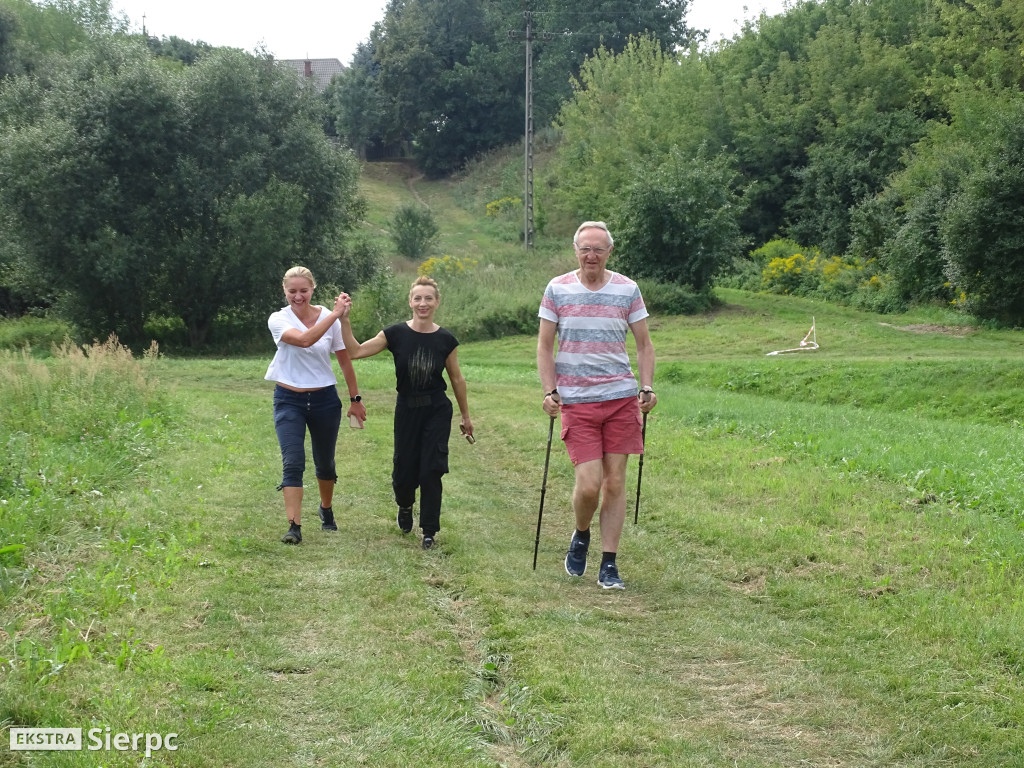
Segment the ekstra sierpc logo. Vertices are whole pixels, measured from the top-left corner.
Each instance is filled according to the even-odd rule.
[[[10,728],[10,750],[44,751],[65,750],[82,750],[82,728]]]
[[[178,734],[138,733],[113,732],[109,726],[105,728],[91,728],[86,733],[83,741],[83,728],[36,728],[14,727],[10,728],[10,750],[15,751],[79,751],[84,749],[91,751],[123,751],[144,752],[145,757],[150,757],[152,753],[162,750],[175,751],[179,748],[176,742]]]

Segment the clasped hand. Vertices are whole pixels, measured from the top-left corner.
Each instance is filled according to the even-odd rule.
[[[336,297],[334,305],[334,312],[338,314],[341,317],[348,317],[351,308],[352,302],[349,294],[342,292]]]

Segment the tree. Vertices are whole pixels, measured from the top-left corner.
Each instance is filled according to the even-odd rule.
[[[961,298],[964,308],[981,317],[1016,326],[1024,325],[1024,217],[1021,210],[1024,197],[1024,100],[1018,96],[993,115],[995,135],[994,140],[983,145],[981,161],[964,176],[959,189],[952,195],[946,208],[946,216],[939,224],[947,275]]]
[[[1024,155],[1021,126],[1024,122],[1024,103],[1016,92],[977,90],[965,81],[949,101],[954,116],[949,124],[936,123],[917,146],[905,169],[892,177],[881,199],[857,212],[866,229],[882,228],[883,237],[873,234],[881,260],[901,297],[914,302],[955,300],[958,305],[984,317],[1010,322],[1019,301],[1018,257],[1015,251],[1021,237],[1013,220],[1020,219],[1019,181],[1014,166]]]
[[[22,77],[5,88],[2,115],[6,138],[0,151],[0,201],[30,267],[63,293],[61,311],[89,334],[103,337],[115,330],[127,340],[139,340],[152,295],[148,288],[156,265],[152,256],[169,234],[167,216],[173,205],[174,158],[179,148],[181,116],[176,107],[168,74],[153,66],[148,54],[138,45],[109,39],[92,50],[84,49],[65,59],[63,70],[53,65],[46,82]]]
[[[19,26],[17,17],[14,12],[0,4],[0,83],[6,77],[20,72],[19,59],[16,52],[16,45]]]
[[[322,132],[322,103],[310,89],[303,88],[290,69],[275,64],[269,56],[255,57],[238,50],[220,49],[186,70],[183,102],[187,147],[177,159],[179,190],[174,239],[166,251],[161,285],[165,311],[181,316],[193,345],[202,345],[218,315],[230,310],[252,318],[278,298],[280,274],[297,261],[320,274],[340,280],[344,271],[347,284],[354,286],[365,276],[366,266],[340,257],[344,237],[361,215],[363,205],[357,194],[358,166],[350,152],[333,144]]]
[[[367,159],[375,150],[381,150],[400,141],[401,137],[391,104],[381,90],[378,80],[380,67],[374,61],[372,44],[364,43],[359,46],[348,67],[340,74],[334,77],[325,90],[329,119],[334,133],[356,152],[361,159]]]
[[[67,55],[91,45],[96,36],[126,31],[128,27],[128,18],[112,14],[112,0],[43,0],[37,3],[30,0],[3,0],[3,4],[17,17],[19,30],[19,46],[23,62],[31,68],[39,65],[44,58],[52,54]]]
[[[204,344],[217,317],[229,313],[245,318],[261,317],[278,298],[280,274],[296,263],[304,263],[317,273],[337,278],[346,270],[346,285],[356,286],[369,267],[345,249],[344,236],[362,213],[356,190],[358,166],[353,156],[323,135],[318,100],[287,69],[266,58],[222,48],[186,69],[169,69],[156,63],[138,41],[103,37],[93,49],[73,55],[44,82],[27,79],[4,91],[0,114],[5,139],[0,148],[0,207],[31,264],[64,292],[63,310],[88,333],[104,336],[113,330],[127,342],[144,341],[144,322],[155,313],[181,317],[193,346]]]
[[[147,45],[156,57],[179,61],[183,64],[189,66],[195,64],[201,56],[208,54],[213,50],[213,46],[202,41],[193,42],[174,36],[159,38],[148,36]]]
[[[664,164],[650,171],[641,171],[626,191],[620,212],[616,215],[620,240],[616,248],[619,262],[633,275],[690,286],[698,292],[709,289],[719,268],[741,254],[745,242],[737,222],[743,205],[733,190],[734,174],[727,157],[721,154],[711,157],[703,148],[692,158],[674,149]]]
[[[434,177],[450,173],[481,152],[519,140],[522,133],[524,109],[524,83],[523,42],[509,41],[510,30],[523,30],[523,3],[519,0],[391,0],[383,20],[370,37],[380,69],[378,83],[381,92],[391,101],[399,125],[403,126],[421,168]],[[539,38],[534,46],[534,125],[548,124],[570,91],[570,83],[588,54],[602,46],[612,51],[623,50],[630,36],[648,33],[670,47],[684,41],[685,29],[681,21],[689,0],[637,0],[628,4],[617,0],[539,0],[530,4],[542,31],[553,33],[549,39]]]
[[[847,252],[852,238],[851,213],[859,203],[882,190],[890,176],[900,168],[901,156],[924,133],[924,122],[909,110],[875,113],[869,104],[864,105],[871,113],[848,121],[833,129],[807,148],[807,164],[794,172],[800,183],[793,197],[784,207],[793,223],[786,229],[788,236],[799,242],[814,242],[826,253],[836,255]]]

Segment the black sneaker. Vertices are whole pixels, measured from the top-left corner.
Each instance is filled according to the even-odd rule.
[[[606,562],[601,565],[599,573],[598,584],[604,589],[625,589],[625,585],[623,581],[619,576],[616,563],[612,562]]]
[[[332,507],[324,508],[323,509],[322,504],[319,508],[319,514],[322,524],[322,530],[327,531],[337,531],[338,529],[334,517]]]
[[[587,565],[587,555],[589,547],[589,541],[584,541],[579,538],[578,531],[574,531],[564,563],[567,574],[574,576],[580,576],[584,575]]]
[[[413,525],[413,516],[411,507],[399,507],[397,515],[397,525],[403,533],[408,533],[412,531]]]
[[[425,534],[422,541],[422,549],[427,550],[432,549],[435,543],[433,535],[429,535]]]
[[[290,523],[290,528],[282,538],[281,541],[287,544],[298,544],[302,542],[301,530],[301,526],[294,523]]]

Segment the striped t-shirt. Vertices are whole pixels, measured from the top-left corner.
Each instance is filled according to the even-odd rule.
[[[624,276],[608,270],[610,277],[605,285],[597,291],[588,290],[580,281],[575,271],[555,278],[548,283],[538,314],[540,318],[557,323],[558,349],[555,359],[558,391],[563,404],[599,402],[637,396],[637,387],[626,349],[626,336],[630,324],[646,318],[648,314],[637,284]]]

